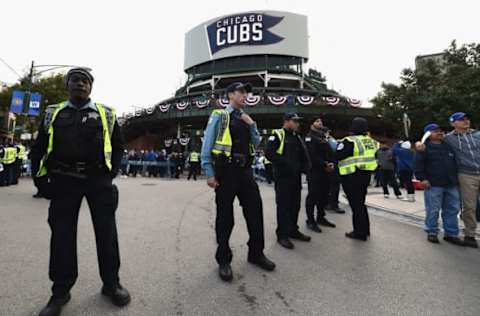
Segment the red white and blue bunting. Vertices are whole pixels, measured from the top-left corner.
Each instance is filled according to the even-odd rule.
[[[339,104],[340,100],[340,98],[338,97],[334,97],[331,96],[327,97],[323,97],[323,99],[328,105],[335,106]]]
[[[168,112],[168,109],[169,111],[171,105],[169,104],[162,104],[158,105],[158,106],[161,112],[166,113],[164,112]]]
[[[360,107],[362,105],[362,101],[358,99],[348,98],[347,101],[350,105],[350,106],[355,107]]]
[[[189,105],[189,102],[185,100],[180,102],[179,101],[176,105],[176,108],[181,111],[185,110]]]
[[[179,138],[178,140],[180,144],[180,145],[185,146],[187,146],[190,140],[190,138],[188,137],[181,137],[183,138]]]
[[[297,99],[300,104],[305,105],[311,105],[313,103],[314,99],[314,97],[312,96],[297,96]]]
[[[229,100],[226,98],[219,98],[218,100],[219,106],[224,107],[224,108],[228,106],[229,104]]]
[[[196,99],[198,100],[194,100],[196,101],[194,102],[197,107],[197,108],[202,109],[208,107],[209,103],[209,100],[207,99]]]
[[[250,95],[246,98],[245,103],[248,106],[253,106],[257,105],[260,101],[261,100],[261,96],[259,95]]]
[[[165,142],[165,147],[171,147],[173,140],[174,139],[165,139],[164,144]]]
[[[154,114],[153,113],[155,109],[155,106],[153,106],[151,107],[146,108],[146,110],[145,110],[148,115]]]
[[[284,104],[287,100],[287,96],[268,96],[268,99],[270,103],[276,106],[278,106]]]

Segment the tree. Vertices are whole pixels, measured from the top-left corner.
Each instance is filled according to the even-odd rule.
[[[65,76],[61,74],[58,74],[42,78],[34,82],[32,86],[31,91],[42,93],[42,98],[40,108],[40,113],[43,113],[46,106],[50,104],[55,104],[68,99],[68,93],[65,87]],[[26,91],[28,88],[28,82],[27,78],[23,78],[20,82],[0,92],[0,110],[6,110],[10,107],[12,92],[15,90],[21,90]],[[16,126],[23,126],[25,132],[29,132],[31,133],[37,130],[42,116],[36,117],[21,115],[17,115],[17,119]]]
[[[423,126],[430,122],[436,122],[442,126],[448,127],[447,118],[454,112],[460,111],[468,113],[474,122],[480,123],[480,44],[471,43],[458,47],[454,40],[448,49],[444,51],[442,62],[431,60],[424,63],[420,69],[404,69],[400,77],[400,84],[382,83],[382,89],[372,101],[374,105],[374,111],[396,130],[399,131],[397,136],[401,136],[403,113],[408,113],[412,123],[411,133],[414,138],[420,138]]]

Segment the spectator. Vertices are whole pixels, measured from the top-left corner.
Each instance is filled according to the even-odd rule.
[[[407,197],[403,199],[404,201],[415,202],[415,192],[412,181],[413,177],[414,169],[414,154],[411,148],[411,143],[408,141],[403,141],[405,142],[395,144],[393,148],[393,154],[396,160],[396,165],[399,176],[401,181],[404,185],[407,191]]]
[[[395,177],[395,164],[392,149],[384,143],[382,143],[376,154],[378,165],[379,178],[381,179],[381,183],[383,188],[384,197],[389,199],[389,194],[388,185],[392,185],[395,195],[398,199],[402,198],[401,193],[399,189],[398,183]]]
[[[416,158],[416,178],[424,183],[425,189],[424,193],[426,213],[425,226],[425,231],[428,233],[427,240],[433,243],[438,243],[438,219],[440,210],[441,213],[444,231],[444,240],[454,244],[463,246],[463,241],[458,238],[459,232],[458,219],[458,215],[460,208],[460,197],[458,189],[457,168],[454,153],[450,147],[443,142],[444,134],[437,124],[433,123],[428,125],[423,129],[425,133],[430,132],[429,138],[426,142],[425,150],[417,153]]]

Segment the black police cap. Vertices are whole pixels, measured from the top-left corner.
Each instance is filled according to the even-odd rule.
[[[94,81],[94,77],[91,74],[89,69],[81,67],[77,67],[69,70],[66,75],[66,82],[68,85],[68,82],[72,75],[76,74],[80,74],[85,76],[90,82],[91,85]]]
[[[295,120],[300,120],[303,118],[298,115],[298,114],[293,112],[289,112],[284,115],[284,121]]]
[[[245,91],[248,93],[252,92],[252,87],[250,83],[235,82],[226,87],[226,92],[227,94],[236,91]]]

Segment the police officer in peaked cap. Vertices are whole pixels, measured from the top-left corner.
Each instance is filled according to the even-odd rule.
[[[100,276],[103,282],[102,294],[110,299],[114,305],[123,306],[130,302],[130,293],[120,284],[119,275],[120,262],[115,213],[118,203],[118,191],[112,180],[118,172],[123,150],[123,141],[114,109],[91,100],[90,95],[94,79],[89,70],[82,68],[73,68],[66,74],[66,85],[69,95],[69,100],[47,107],[36,141],[32,149],[32,166],[36,179],[35,183],[43,196],[50,199],[48,222],[51,229],[49,276],[53,283],[51,297],[45,308],[40,312],[41,316],[60,315],[63,306],[70,300],[70,291],[77,278],[77,225],[80,206],[84,196],[89,206],[95,233]]]

